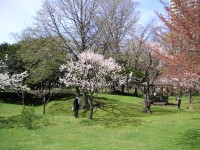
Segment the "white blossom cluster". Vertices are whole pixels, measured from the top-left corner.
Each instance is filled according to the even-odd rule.
[[[31,90],[27,87],[28,86],[23,84],[24,79],[28,76],[28,74],[26,70],[25,72],[23,72],[20,74],[16,74],[12,75],[10,79],[10,83],[12,88],[13,89],[17,91],[26,91]]]
[[[31,90],[27,87],[28,86],[23,84],[24,79],[28,76],[28,74],[26,70],[25,72],[23,72],[20,74],[15,74],[11,76],[8,75],[8,73],[0,73],[0,89],[2,90],[6,90],[4,89],[8,88],[19,91],[24,91]]]
[[[61,65],[60,70],[66,73],[63,78],[60,78],[60,82],[65,84],[67,86],[73,85],[77,85],[82,87],[90,92],[94,92],[99,89],[108,85],[109,85],[109,81],[105,79],[107,78],[106,77],[112,78],[110,79],[115,80],[119,77],[118,72],[120,72],[122,68],[121,66],[117,64],[115,60],[111,58],[106,59],[103,55],[94,53],[95,52],[89,51],[85,51],[87,52],[84,52],[79,55],[79,59],[76,63],[72,61],[67,64],[69,65]]]
[[[0,73],[0,89],[2,90],[6,90],[4,89],[10,86],[10,78],[8,74],[6,73]]]

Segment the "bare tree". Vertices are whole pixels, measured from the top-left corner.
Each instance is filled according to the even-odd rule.
[[[136,9],[136,4],[134,1],[130,0],[100,0],[101,2],[101,12],[99,18],[99,20],[104,20],[104,23],[102,27],[101,26],[101,31],[99,35],[98,36],[99,40],[98,45],[102,50],[102,54],[111,53],[114,55],[113,51],[114,53],[118,52],[121,48],[123,42],[128,35],[133,32],[137,22],[139,18],[139,14],[136,12],[135,7]]]
[[[56,36],[60,38],[63,42],[63,45],[69,52],[71,54],[77,58],[77,54],[80,52],[84,51],[90,47],[94,42],[94,38],[97,34],[99,30],[99,28],[97,25],[96,20],[95,18],[98,11],[98,0],[47,0],[43,2],[43,6],[42,7],[37,13],[36,19],[39,27],[40,28],[47,33],[52,36]]]

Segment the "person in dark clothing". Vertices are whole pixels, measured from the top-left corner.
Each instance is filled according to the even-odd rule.
[[[180,111],[181,100],[180,96],[179,98],[178,96],[177,101],[178,108]]]
[[[78,117],[79,103],[79,96],[77,94],[73,104],[73,109],[75,118],[79,118]]]

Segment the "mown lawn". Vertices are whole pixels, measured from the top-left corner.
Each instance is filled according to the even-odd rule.
[[[97,95],[97,99],[103,102],[104,106],[95,110],[93,120],[88,119],[89,115],[87,111],[81,110],[79,114],[79,118],[75,119],[71,110],[73,99],[69,97],[50,102],[47,107],[47,113],[44,117],[42,114],[42,106],[35,106],[34,129],[28,129],[20,122],[20,115],[23,107],[20,105],[4,103],[0,103],[0,149],[5,150],[61,150],[65,149],[74,150],[151,150],[199,150],[200,146],[200,97],[194,97],[194,101],[193,104],[188,104],[187,97],[184,97],[181,106],[181,110],[178,110],[176,105],[162,106],[152,106],[152,114],[147,114],[143,113],[143,99],[129,96],[125,96],[105,94]],[[176,104],[176,102],[172,96],[170,99],[170,103]]]

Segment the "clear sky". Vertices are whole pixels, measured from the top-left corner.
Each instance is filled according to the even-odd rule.
[[[28,26],[30,26],[34,21],[33,16],[35,16],[35,12],[39,9],[40,9],[42,4],[42,0],[0,0],[0,43],[7,42],[11,44],[14,43],[14,42],[11,35],[13,33],[19,33]],[[145,22],[156,16],[154,12],[156,9],[159,13],[160,12],[164,13],[163,7],[159,0],[135,0],[140,3],[136,9],[141,11],[140,17],[141,15],[141,22]],[[163,1],[168,2],[168,0]]]

